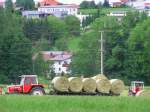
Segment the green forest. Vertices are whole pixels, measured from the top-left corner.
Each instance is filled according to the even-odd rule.
[[[73,53],[73,57],[72,62],[70,68],[72,72],[71,74],[75,76],[79,76],[83,75],[86,77],[95,75],[100,73],[100,31],[103,31],[104,41],[104,74],[110,78],[118,78],[122,79],[127,83],[132,80],[141,80],[148,84],[150,83],[150,26],[150,18],[147,17],[145,13],[141,13],[134,11],[128,11],[127,15],[120,20],[114,17],[109,17],[101,13],[101,9],[97,9],[96,13],[90,15],[90,18],[86,18],[86,23],[82,24],[84,26],[80,26],[80,21],[76,17],[72,16],[67,16],[61,19],[57,18],[53,16],[49,16],[41,19],[26,19],[22,17],[18,11],[14,11],[11,7],[11,5],[9,2],[6,9],[0,9],[0,83],[10,83],[14,78],[19,76],[23,74],[36,74],[43,77],[48,69],[48,64],[53,62],[44,62],[40,56],[35,60],[32,58],[35,54],[45,50],[46,51],[55,50],[70,51]],[[33,71],[33,62],[35,67]],[[30,9],[33,7],[26,7]]]

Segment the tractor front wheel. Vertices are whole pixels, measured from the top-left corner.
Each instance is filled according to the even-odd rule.
[[[45,94],[44,89],[41,87],[34,87],[33,89],[32,87],[31,94],[32,95],[37,95],[41,96]]]

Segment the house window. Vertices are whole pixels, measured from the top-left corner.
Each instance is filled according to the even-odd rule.
[[[25,84],[28,85],[30,85],[30,79],[28,78],[25,79]]]
[[[37,82],[36,77],[33,77],[32,80],[32,84],[37,84]]]
[[[67,61],[64,61],[63,65],[61,66],[64,67],[69,67],[69,63],[68,65]]]
[[[59,68],[59,71],[61,71],[61,68]]]
[[[64,64],[68,64],[67,61],[64,61]]]
[[[61,62],[59,60],[59,65],[61,65]]]

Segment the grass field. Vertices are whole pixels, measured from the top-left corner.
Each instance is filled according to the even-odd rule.
[[[116,97],[88,96],[44,96],[40,97],[34,96],[0,96],[0,112],[150,112],[150,98],[142,97]]]
[[[134,10],[131,8],[102,8],[101,11],[102,14],[107,14],[111,11],[117,11],[115,10],[123,11],[121,10],[126,11]],[[97,12],[97,9],[80,9],[80,12],[83,14],[92,14]]]

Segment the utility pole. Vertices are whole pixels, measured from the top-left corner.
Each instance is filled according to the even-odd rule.
[[[100,44],[101,48],[100,49],[101,61],[100,59],[101,65],[101,74],[105,73],[104,72],[103,61],[104,61],[103,52],[104,54],[103,43],[103,35],[104,31],[100,31],[101,35]]]

